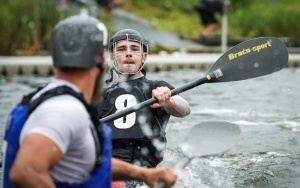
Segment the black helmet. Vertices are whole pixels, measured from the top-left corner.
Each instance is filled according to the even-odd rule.
[[[75,15],[77,16],[72,16],[59,22],[54,29],[52,36],[53,59],[54,67],[61,68],[65,67],[74,68],[89,68],[97,65],[100,61],[103,49],[107,47],[107,39],[108,35],[107,30],[103,23],[96,19],[87,15]]]
[[[147,52],[148,48],[147,42],[145,38],[138,32],[132,29],[123,29],[114,34],[110,40],[109,48],[109,52],[112,53],[113,53],[113,48],[114,44],[120,41],[125,40],[135,41],[141,43],[143,46],[143,51],[146,52]]]

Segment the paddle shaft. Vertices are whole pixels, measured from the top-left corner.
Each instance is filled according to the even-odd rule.
[[[153,104],[157,102],[157,99],[155,98],[151,98],[136,105],[131,107],[126,108],[116,113],[100,119],[100,121],[105,122],[109,122],[113,120],[117,119],[131,113],[136,111],[137,110]],[[208,80],[206,77],[200,79],[187,84],[177,88],[171,90],[171,95],[173,96],[196,87],[205,83],[209,81]]]

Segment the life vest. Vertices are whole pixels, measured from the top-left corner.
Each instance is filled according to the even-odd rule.
[[[165,127],[170,117],[170,113],[169,115],[164,108],[159,108],[153,109],[149,107],[145,107],[138,110],[123,117],[117,119],[106,123],[111,126],[113,134],[113,140],[118,139],[128,139],[151,140],[154,138],[159,138],[164,141],[165,137]],[[97,107],[98,115],[100,119],[115,113],[127,107],[133,106],[149,99],[152,97],[152,90],[156,88],[156,87],[165,86],[173,89],[173,86],[165,82],[159,81],[155,81],[149,80],[144,77],[136,79],[118,83],[105,90],[104,90],[102,99]],[[154,132],[152,136],[144,132],[148,128]],[[148,125],[150,127],[140,127],[144,125]]]
[[[170,116],[164,108],[159,108],[153,109],[149,107],[145,107],[118,119],[106,123],[112,128],[113,146],[113,156],[122,160],[129,162],[134,162],[133,159],[139,160],[143,158],[151,164],[150,166],[156,166],[162,159],[162,150],[157,150],[153,143],[153,140],[159,140],[162,145],[166,143],[165,129]],[[174,87],[163,81],[155,81],[149,80],[144,77],[126,81],[115,84],[105,90],[104,90],[102,99],[97,107],[98,115],[100,119],[115,113],[127,107],[133,106],[149,99],[152,97],[152,90],[158,87],[165,86],[173,89]],[[147,148],[149,152],[148,152],[147,156],[135,148]],[[122,153],[118,153],[117,149],[123,149]]]
[[[3,147],[3,163],[2,186],[5,188],[10,188],[14,187],[11,183],[9,179],[9,173],[12,166],[16,158],[19,147],[19,140],[21,131],[28,117],[36,108],[40,104],[44,101],[52,97],[62,95],[68,94],[76,98],[83,103],[86,108],[91,115],[91,119],[94,125],[91,129],[93,133],[94,138],[96,146],[96,162],[90,178],[86,181],[82,183],[70,184],[62,182],[55,182],[57,187],[81,187],[85,188],[104,187],[111,187],[111,129],[105,124],[101,122],[99,126],[99,120],[92,114],[91,109],[84,100],[82,95],[69,87],[65,86],[60,86],[53,89],[47,91],[30,103],[31,99],[41,88],[23,97],[22,101],[13,109],[8,118],[7,125],[5,131]],[[100,142],[102,147],[100,149]]]

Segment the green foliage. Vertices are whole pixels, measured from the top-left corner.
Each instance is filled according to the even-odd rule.
[[[230,3],[228,11],[229,35],[234,36],[248,38],[263,36],[288,37],[295,39],[300,40],[299,29],[300,31],[300,24],[298,24],[298,20],[300,20],[300,12],[298,7],[300,7],[300,0],[230,0]],[[201,21],[194,9],[194,6],[201,0],[163,0],[159,1],[145,0],[127,0],[128,4],[123,8],[146,19],[157,29],[163,29],[179,35],[185,35],[197,37],[199,36],[203,28],[202,29]],[[216,33],[220,34],[221,30],[220,26]],[[221,22],[221,16],[217,15],[219,22]]]
[[[235,10],[237,10],[244,7],[248,7],[250,5],[251,1],[252,0],[230,0],[229,3],[230,9],[234,11]]]
[[[36,54],[40,51],[49,49],[49,42],[52,28],[54,24],[56,24],[59,19],[59,13],[55,4],[51,3],[45,0],[44,1],[38,0],[26,0],[22,1],[16,0],[10,0],[8,1],[2,1],[0,4],[0,28],[1,26],[0,39],[1,43],[0,50],[0,55],[7,55],[16,54],[18,50],[22,50],[28,53]]]
[[[263,2],[268,4],[252,4],[248,7],[244,7],[230,14],[233,17],[239,19],[231,19],[230,24],[231,28],[235,28],[233,32],[237,35],[240,35],[252,38],[253,37],[264,36],[285,37],[289,37],[295,39],[300,40],[299,32],[300,28],[298,22],[300,18],[300,13],[297,9],[300,5],[299,1],[292,2],[291,0],[283,2],[281,1],[275,1],[267,0]]]
[[[161,30],[166,30],[176,34],[183,35],[199,35],[201,27],[201,23],[196,12],[194,11],[194,7],[200,0],[162,0],[158,1],[146,0],[140,1],[142,0],[126,0],[126,5],[122,8],[129,12],[133,13],[147,20],[151,23],[154,28]]]
[[[52,29],[58,21],[64,17],[78,13],[78,7],[67,13],[59,11],[58,6],[53,0],[0,0],[0,26],[1,30],[0,35],[0,55],[14,55],[24,51],[30,54],[40,54],[44,51],[50,51],[50,41]],[[283,37],[288,37],[300,41],[300,24],[298,24],[300,17],[300,0],[230,0],[228,12],[228,18],[229,34],[236,37],[251,38],[262,36]],[[185,35],[198,37],[202,31],[201,21],[193,7],[201,0],[161,0],[157,1],[149,0],[127,0],[123,9],[133,14],[135,14],[149,21],[153,27],[159,30],[165,30],[178,35]],[[115,32],[110,24],[111,14],[101,10],[101,19],[108,28],[110,36]],[[221,23],[221,17],[219,14],[217,18]],[[220,26],[216,34],[221,32]]]

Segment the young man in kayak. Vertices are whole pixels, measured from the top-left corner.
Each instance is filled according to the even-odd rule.
[[[90,187],[111,187],[111,180],[137,179],[145,182],[153,188],[160,180],[166,181],[169,188],[175,183],[176,177],[170,168],[150,169],[135,166],[117,159],[111,159],[111,131],[109,127],[98,120],[91,111],[91,105],[97,102],[101,94],[103,69],[105,61],[104,57],[107,45],[107,31],[103,23],[94,18],[85,15],[71,16],[57,24],[52,35],[53,57],[54,66],[56,70],[55,78],[45,86],[24,97],[22,101],[13,111],[10,115],[5,135],[3,162],[3,187]]]
[[[169,119],[171,115],[177,117],[186,117],[190,112],[190,107],[186,100],[179,95],[171,96],[171,91],[174,87],[165,81],[149,80],[146,77],[146,73],[143,68],[148,55],[148,46],[146,41],[142,35],[136,31],[131,29],[124,29],[114,34],[110,40],[109,49],[111,58],[113,62],[113,68],[118,76],[118,82],[109,87],[104,90],[102,98],[97,108],[99,117],[101,119],[117,112],[127,107],[133,106],[154,97],[159,101],[148,107],[143,108],[118,119],[106,122],[112,129],[113,141],[113,156],[124,161],[151,168],[157,166],[163,159],[163,153],[166,143],[166,139],[165,130]],[[111,77],[110,81],[113,81],[113,73],[111,70]]]

